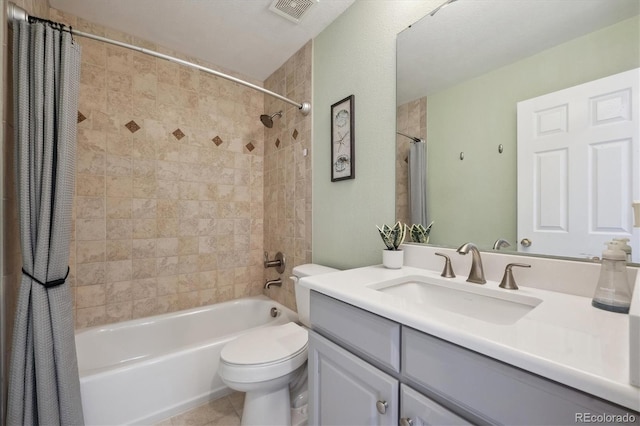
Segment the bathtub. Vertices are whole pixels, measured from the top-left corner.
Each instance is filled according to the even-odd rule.
[[[188,410],[207,401],[231,393],[217,374],[220,352],[226,343],[252,329],[298,320],[296,313],[265,296],[259,296],[230,301],[208,306],[108,325],[79,330],[75,335],[85,424],[93,425],[149,424]],[[271,317],[271,307],[277,307],[280,313],[277,317]]]

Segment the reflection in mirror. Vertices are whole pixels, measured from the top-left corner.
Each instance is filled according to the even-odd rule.
[[[632,74],[631,83],[609,86],[606,78],[640,68],[640,3],[636,0],[517,0],[458,0],[406,28],[397,38],[397,131],[427,141],[427,216],[434,224],[429,238],[432,244],[454,247],[471,240],[482,249],[492,249],[501,238],[511,245],[500,249],[525,253],[581,258],[600,256],[605,242],[615,238],[629,238],[634,262],[640,262],[640,228],[633,228],[631,201],[640,197],[638,74]],[[396,166],[396,211],[397,219],[410,224],[408,189],[408,153],[411,140],[398,134]],[[574,132],[579,125],[593,133],[587,138]],[[580,152],[574,147],[576,140],[586,144]],[[520,229],[525,220],[531,221],[529,231]],[[522,184],[528,181],[529,195],[524,195]],[[576,119],[585,119],[577,125],[572,116],[581,107]],[[548,236],[563,238],[545,243]]]

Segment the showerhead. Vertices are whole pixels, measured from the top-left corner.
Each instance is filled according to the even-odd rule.
[[[408,138],[412,140],[412,142],[418,143],[420,142],[424,142],[424,140],[420,138],[416,137],[400,132],[397,131],[396,133],[400,135]]]
[[[260,115],[260,119],[263,125],[268,128],[272,128],[273,126],[273,118],[276,116],[281,117],[283,112],[284,111],[280,111],[270,116],[266,114]]]

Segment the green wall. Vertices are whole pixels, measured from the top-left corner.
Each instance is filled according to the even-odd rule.
[[[313,56],[313,262],[340,268],[348,268],[381,263],[381,252],[384,247],[375,225],[392,224],[395,217],[395,141],[396,93],[395,88],[396,34],[435,8],[441,0],[427,1],[357,0],[351,7],[314,39]],[[355,95],[355,180],[330,182],[330,105],[351,94]]]
[[[454,246],[472,240],[482,247],[490,247],[497,238],[505,238],[514,244],[516,236],[516,102],[631,69],[640,66],[640,18],[636,17],[548,50],[428,97],[427,114],[427,140],[429,148],[428,176],[430,200],[430,218],[435,221],[430,243]],[[504,154],[498,154],[498,144],[504,144]],[[459,160],[459,153],[464,152],[464,161]]]

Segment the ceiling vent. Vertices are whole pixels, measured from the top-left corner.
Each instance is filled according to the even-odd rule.
[[[318,0],[275,0],[270,4],[269,10],[295,23],[299,23],[307,12]]]

